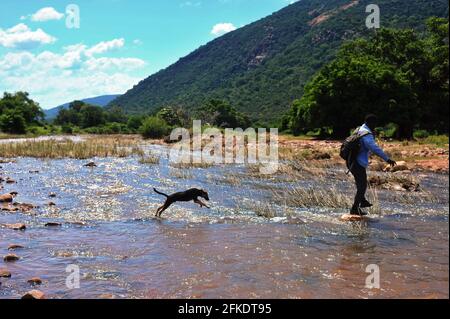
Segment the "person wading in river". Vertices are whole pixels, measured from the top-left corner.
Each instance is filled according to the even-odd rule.
[[[359,138],[360,146],[359,151],[352,161],[349,165],[349,170],[354,177],[357,189],[357,191],[352,208],[351,209],[350,214],[355,215],[368,215],[364,212],[360,208],[368,208],[373,206],[366,198],[365,196],[368,184],[367,177],[367,168],[369,164],[369,157],[371,153],[375,154],[392,166],[396,166],[396,162],[389,157],[376,143],[374,133],[377,123],[377,117],[372,114],[366,116],[364,124],[354,132]]]

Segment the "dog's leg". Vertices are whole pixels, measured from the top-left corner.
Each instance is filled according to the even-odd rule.
[[[200,200],[197,199],[193,201],[198,204],[199,204],[202,209],[202,207],[211,208],[209,207],[204,203]]]
[[[160,211],[164,206],[164,205],[160,207],[157,209],[157,213],[156,211],[155,217],[158,217]]]
[[[161,214],[172,204],[167,202],[161,207],[160,208],[158,213],[158,217],[161,217]]]

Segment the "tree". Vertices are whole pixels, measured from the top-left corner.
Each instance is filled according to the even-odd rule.
[[[81,107],[80,113],[81,127],[86,128],[93,127],[105,124],[106,122],[106,118],[104,110],[100,107],[87,104],[86,104]]]
[[[426,127],[435,120],[441,123],[440,130],[448,132],[448,117],[440,117],[448,111],[448,30],[444,30],[444,19],[429,20],[429,36],[424,39],[418,37],[413,30],[403,30],[381,29],[370,39],[358,39],[342,46],[335,60],[322,68],[310,81],[305,88],[303,97],[294,103],[289,113],[291,130],[296,134],[316,128],[332,127],[334,137],[343,137],[348,135],[350,130],[360,123],[366,113],[375,113],[380,117],[380,126],[392,122],[398,125],[398,138],[411,138],[414,128]]]
[[[0,130],[7,133],[16,134],[22,134],[26,133],[26,122],[23,116],[11,110],[7,110],[6,112],[2,112],[2,115],[0,115]]]
[[[131,116],[130,116],[127,122],[127,126],[130,130],[135,131],[136,131],[142,126],[144,119],[144,117],[139,115],[133,115]]]
[[[212,99],[202,106],[197,112],[197,116],[199,116],[201,120],[212,125],[217,126],[223,128],[235,128],[239,127],[244,128],[248,127],[250,125],[250,121],[247,115],[239,112],[225,101]]]
[[[158,117],[164,120],[168,125],[173,126],[181,126],[181,120],[178,113],[172,108],[165,107],[158,111],[159,112],[155,115]]]
[[[127,115],[123,112],[122,108],[121,108],[117,106],[114,106],[106,112],[106,121],[108,122],[123,123],[127,123],[128,119]]]
[[[20,115],[25,121],[26,125],[32,124],[37,122],[43,119],[44,114],[38,103],[29,98],[29,94],[26,92],[18,92],[13,94],[5,92],[2,99],[0,99],[0,114],[4,114],[8,111],[12,111],[16,114]]]
[[[163,120],[157,117],[149,117],[144,121],[142,126],[141,129],[141,134],[146,138],[161,138],[165,136],[169,133],[170,128],[167,123]]]

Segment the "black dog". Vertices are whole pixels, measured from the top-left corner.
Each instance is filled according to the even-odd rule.
[[[154,188],[155,192],[166,197],[166,201],[165,201],[164,205],[158,208],[155,216],[160,217],[163,211],[164,211],[172,204],[176,202],[187,202],[192,200],[196,203],[200,205],[200,207],[204,207],[209,208],[206,204],[199,200],[198,197],[201,197],[208,201],[209,201],[209,197],[207,192],[203,190],[195,188],[183,192],[179,192],[169,195],[160,192]]]

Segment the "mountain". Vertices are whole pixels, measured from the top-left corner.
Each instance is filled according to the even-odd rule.
[[[365,21],[369,14],[365,12],[367,5],[372,4],[373,0],[300,0],[269,16],[216,39],[201,47],[167,68],[158,72],[144,80],[123,95],[111,102],[108,107],[118,106],[128,113],[150,112],[161,106],[178,106],[192,111],[207,99],[213,98],[224,99],[241,111],[249,114],[252,119],[271,122],[278,119],[287,110],[294,99],[301,97],[305,83],[326,63],[333,59],[337,50],[344,41],[367,36],[376,31],[366,28]],[[448,0],[376,0],[381,10],[381,27],[414,28],[420,32],[424,30],[426,18],[433,16],[448,17]]]
[[[101,96],[80,100],[88,104],[99,106],[103,107],[107,105],[112,101],[120,96],[121,95],[104,95],[102,96]],[[44,111],[45,117],[47,120],[51,120],[55,118],[56,118],[60,109],[64,109],[68,108],[71,102],[58,106],[51,109],[45,110]]]

